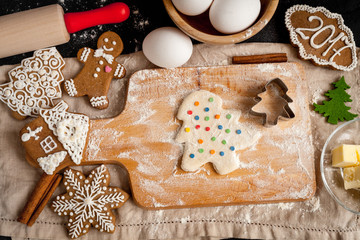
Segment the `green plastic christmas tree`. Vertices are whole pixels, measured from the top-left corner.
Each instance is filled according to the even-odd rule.
[[[327,121],[332,124],[337,124],[338,121],[351,120],[359,115],[351,113],[348,111],[352,108],[345,105],[345,102],[352,102],[351,97],[345,90],[351,88],[346,83],[343,76],[339,81],[332,83],[336,88],[328,91],[325,95],[331,99],[330,101],[323,101],[323,105],[321,105],[314,103],[315,108],[314,110],[319,113],[324,115],[324,117],[328,117]]]

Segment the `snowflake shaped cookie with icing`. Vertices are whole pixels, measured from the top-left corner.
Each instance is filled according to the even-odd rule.
[[[185,143],[185,147],[181,167],[185,171],[190,171],[192,172],[197,170],[206,163],[211,162],[218,173],[222,175],[227,174],[235,170],[239,167],[239,161],[235,151],[254,145],[261,135],[258,132],[249,126],[240,123],[238,119],[242,116],[240,111],[224,109],[222,107],[222,100],[219,96],[207,91],[201,90],[192,93],[186,97],[179,109],[177,119],[184,121],[175,140],[180,143]]]
[[[4,102],[13,111],[12,113],[15,118],[21,120],[29,116],[35,117],[38,116],[40,110],[50,108],[54,106],[53,101],[55,99],[61,98],[62,94],[60,84],[64,79],[62,71],[65,65],[65,62],[55,47],[51,48],[43,49],[34,52],[34,56],[26,59],[22,60],[21,65],[9,71],[10,82],[0,85],[0,100]]]
[[[92,226],[101,232],[113,233],[115,229],[115,217],[111,210],[114,209],[119,208],[128,200],[129,196],[127,193],[116,187],[109,187],[110,178],[108,170],[103,164],[101,166],[93,170],[87,178],[79,171],[76,171],[69,168],[64,172],[64,178],[63,182],[66,188],[67,193],[56,197],[52,204],[52,209],[60,216],[69,216],[67,227],[69,231],[69,236],[74,239],[86,234]]]

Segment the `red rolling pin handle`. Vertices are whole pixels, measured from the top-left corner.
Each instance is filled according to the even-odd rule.
[[[69,33],[73,33],[81,30],[87,28],[98,25],[104,24],[119,23],[125,21],[129,17],[130,13],[130,9],[126,4],[121,2],[116,2],[118,3],[113,3],[101,8],[93,10],[83,12],[71,13],[65,13],[64,18],[65,24]]]

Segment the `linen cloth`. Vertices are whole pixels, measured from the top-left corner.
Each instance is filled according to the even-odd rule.
[[[114,211],[116,218],[116,230],[114,234],[101,233],[93,229],[81,239],[189,239],[202,239],[234,237],[244,238],[331,239],[337,238],[356,239],[360,235],[359,216],[345,210],[332,199],[323,186],[319,170],[320,152],[327,137],[337,126],[326,123],[325,118],[310,110],[315,151],[314,159],[316,170],[317,192],[309,201],[299,202],[270,204],[161,210],[146,210],[136,206],[131,199],[121,208]],[[14,120],[5,104],[0,104],[0,235],[11,236],[15,239],[27,238],[48,239],[66,239],[68,235],[65,227],[66,219],[52,212],[48,204],[32,227],[16,222],[16,220],[34,187],[41,176],[42,170],[33,168],[26,162],[23,149],[20,142],[19,131],[30,119],[23,121]],[[218,46],[202,44],[195,46],[192,57],[184,66],[188,67],[226,65],[231,64],[231,57],[237,55],[250,55],[283,52],[288,54],[289,61],[299,62],[304,66],[309,87],[309,105],[326,99],[323,94],[332,88],[331,83],[343,76],[351,87],[347,92],[352,96],[353,102],[346,104],[352,107],[352,112],[360,114],[359,94],[360,90],[359,65],[352,72],[343,72],[315,66],[308,61],[297,59],[297,50],[288,44],[261,43],[247,43],[243,44]],[[127,81],[135,71],[156,67],[146,60],[142,52],[117,57],[117,61],[125,66],[127,73],[124,79],[112,81],[109,94],[110,104],[108,109],[101,111],[91,108],[86,97],[80,98],[70,98],[63,92],[63,99],[69,103],[70,111],[86,113],[92,118],[107,118],[119,115],[124,107]],[[111,176],[111,185],[121,188],[130,193],[127,171],[118,165],[108,165]],[[73,78],[81,68],[81,64],[74,58],[68,58],[64,71],[65,79]],[[0,66],[0,83],[9,82],[7,72],[15,66]],[[75,167],[88,173],[97,166]],[[66,192],[62,184],[55,191],[54,196]]]

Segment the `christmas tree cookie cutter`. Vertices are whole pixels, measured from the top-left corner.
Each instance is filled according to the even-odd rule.
[[[257,116],[263,117],[263,123],[265,127],[269,127],[277,125],[279,119],[285,120],[289,120],[295,117],[294,113],[288,104],[294,101],[287,95],[288,88],[284,82],[280,78],[276,78],[269,81],[264,87],[262,92],[257,95],[254,99],[257,103],[251,108],[250,113]]]

